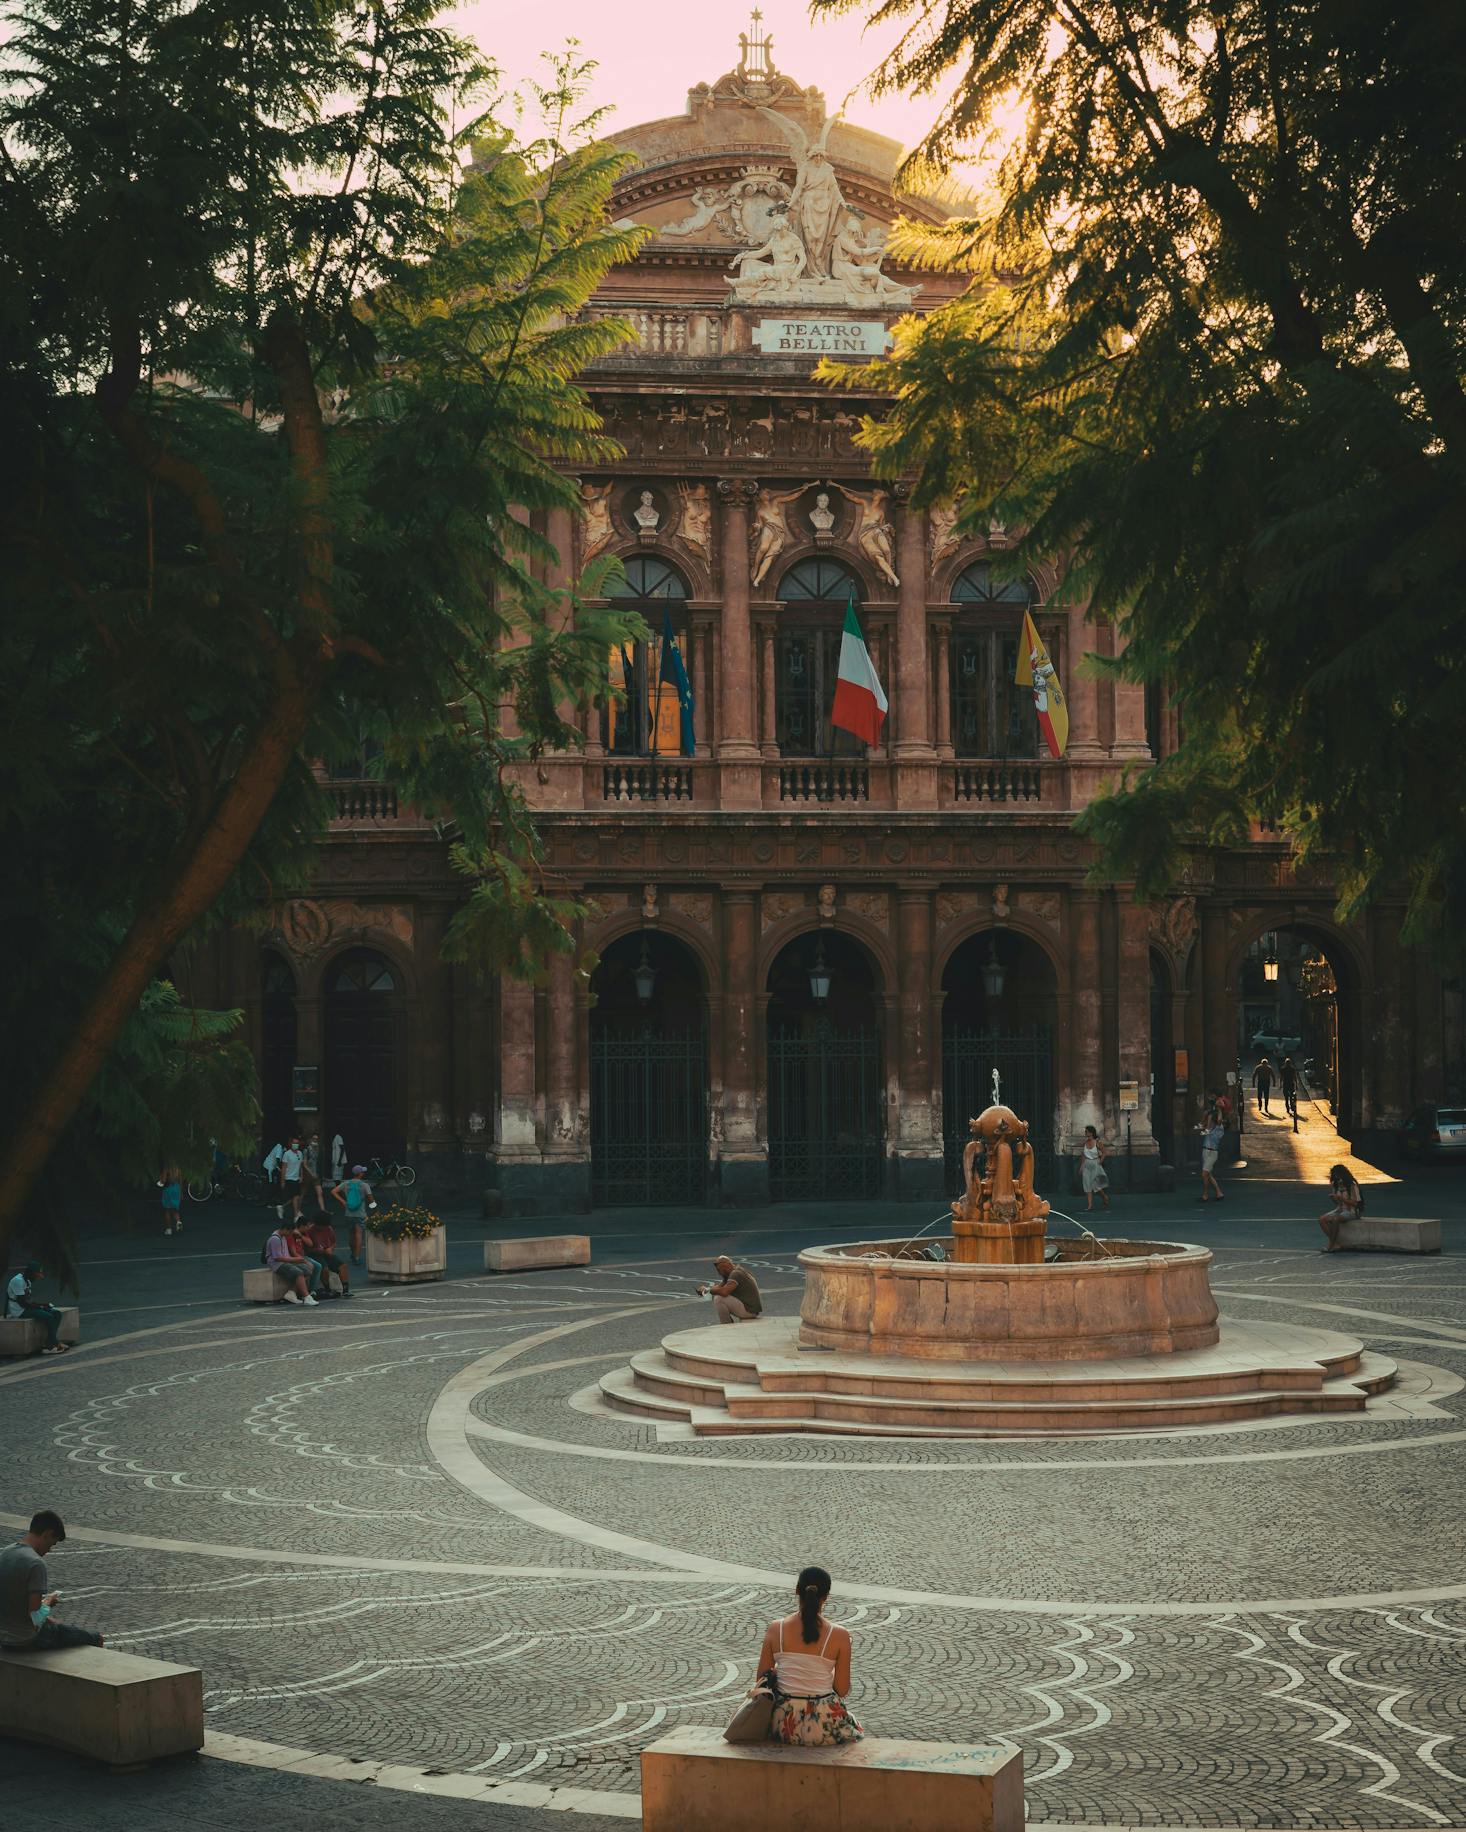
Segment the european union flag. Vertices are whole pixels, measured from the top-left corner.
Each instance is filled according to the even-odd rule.
[[[681,754],[689,757],[695,755],[694,702],[689,680],[672,626],[670,612],[664,612],[664,625],[662,635],[658,698],[660,703],[662,685],[670,685],[676,693],[680,714]]]

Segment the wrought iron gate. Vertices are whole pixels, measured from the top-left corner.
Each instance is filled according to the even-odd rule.
[[[883,1194],[884,1162],[883,1100],[880,1039],[876,1032],[861,1030],[837,1032],[828,1018],[820,1017],[809,1030],[770,1029],[767,1054],[770,1193],[774,1200],[862,1199]]]
[[[702,1032],[671,1034],[648,1030],[593,1033],[590,1040],[590,1120],[592,1201],[600,1206],[659,1205],[700,1202],[705,1198],[708,1152],[706,1049]]]
[[[968,1122],[992,1104],[992,1070],[1000,1071],[1001,1102],[1029,1122],[1029,1136],[1035,1151],[1035,1174],[1041,1190],[1054,1171],[1052,1036],[1050,1028],[1041,1026],[1024,1032],[1008,1033],[991,1030],[955,1028],[943,1032],[943,1119],[946,1184],[953,1193],[961,1188],[961,1156],[968,1137]]]

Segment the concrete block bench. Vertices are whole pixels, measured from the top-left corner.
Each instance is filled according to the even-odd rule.
[[[719,1729],[684,1728],[652,1744],[641,1756],[643,1832],[826,1832],[1024,1832],[1022,1752],[1012,1744],[946,1744],[874,1738],[839,1747],[797,1748],[771,1743],[735,1745],[725,1742]]]
[[[576,1235],[557,1236],[504,1240],[486,1240],[484,1244],[484,1266],[488,1272],[502,1273],[560,1267],[589,1265],[591,1257],[589,1237]]]
[[[1442,1247],[1440,1219],[1403,1219],[1367,1216],[1354,1221],[1341,1223],[1338,1235],[1338,1245],[1346,1250],[1420,1253],[1439,1253]]]
[[[243,1273],[243,1301],[254,1303],[269,1303],[282,1302],[286,1291],[289,1287],[286,1281],[280,1278],[267,1267],[260,1266],[246,1269]]]
[[[0,1320],[0,1357],[15,1357],[26,1356],[40,1352],[47,1340],[46,1330],[40,1322],[29,1319]],[[58,1334],[60,1341],[74,1344],[80,1339],[79,1307],[60,1307],[63,1314]]]
[[[87,1647],[40,1653],[0,1652],[0,1734],[69,1750],[122,1769],[137,1767],[166,1756],[197,1751],[205,1743],[201,1670],[126,1654],[111,1649]]]

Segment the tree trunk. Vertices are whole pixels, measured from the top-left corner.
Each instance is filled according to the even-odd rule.
[[[317,665],[300,674],[292,668],[279,683],[270,714],[257,731],[235,775],[195,845],[138,914],[65,1048],[16,1122],[0,1162],[0,1247],[8,1238],[36,1180],[143,995],[176,944],[213,905],[237,869],[279,789],[303,739],[324,676]]]

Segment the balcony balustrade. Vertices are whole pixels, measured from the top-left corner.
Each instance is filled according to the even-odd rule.
[[[397,821],[399,817],[398,791],[390,784],[375,780],[329,781],[325,786],[333,804],[333,820],[351,823]]]
[[[780,802],[861,805],[870,801],[870,769],[866,764],[846,762],[781,763],[778,772]]]
[[[951,800],[958,804],[984,803],[993,804],[1038,804],[1043,801],[1044,773],[1040,764],[1003,761],[958,762],[950,766]]]
[[[694,798],[694,771],[689,763],[671,763],[652,760],[617,762],[606,765],[602,772],[602,797],[607,803],[691,803]]]

